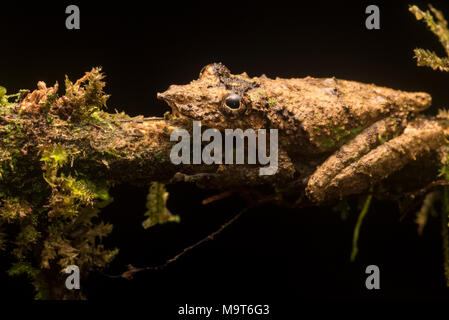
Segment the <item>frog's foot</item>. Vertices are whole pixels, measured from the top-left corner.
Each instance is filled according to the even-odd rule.
[[[392,126],[389,119],[385,119],[374,124],[346,144],[332,155],[313,173],[308,182],[306,193],[311,200],[319,203],[337,199],[345,196],[362,193],[394,172],[402,168],[408,163],[417,159],[441,146],[445,140],[443,129],[434,121],[423,119],[417,119],[409,123],[403,132],[398,137],[398,127]]]

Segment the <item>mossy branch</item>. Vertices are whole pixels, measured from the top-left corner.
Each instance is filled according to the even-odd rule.
[[[65,290],[63,269],[70,264],[79,265],[83,278],[93,269],[106,267],[117,253],[118,249],[105,249],[100,240],[112,231],[112,225],[101,222],[100,209],[113,201],[108,192],[109,188],[120,183],[128,183],[143,186],[151,183],[148,199],[148,218],[144,223],[145,228],[161,223],[178,220],[166,208],[167,193],[163,184],[172,181],[203,181],[203,186],[220,189],[231,189],[245,185],[260,186],[269,186],[273,183],[285,181],[286,176],[282,174],[263,177],[256,175],[252,166],[231,166],[221,169],[216,165],[174,165],[170,160],[170,150],[176,142],[170,141],[170,133],[177,128],[192,129],[191,122],[178,119],[131,117],[123,113],[108,113],[104,111],[108,96],[103,92],[104,84],[101,69],[96,68],[74,83],[67,79],[65,94],[59,97],[57,82],[52,88],[42,82],[38,82],[38,89],[32,92],[24,91],[14,95],[6,95],[6,89],[0,87],[0,248],[8,251],[17,259],[8,273],[12,275],[25,274],[33,279],[38,297],[42,299],[55,298],[59,299],[82,298],[80,292]]]

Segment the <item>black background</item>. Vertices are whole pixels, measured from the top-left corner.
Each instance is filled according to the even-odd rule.
[[[433,97],[432,113],[449,103],[448,74],[417,67],[411,51],[416,47],[428,48],[445,55],[436,38],[408,12],[408,3],[399,1],[345,2],[341,1],[333,3],[318,1],[287,3],[277,1],[240,3],[226,2],[179,3],[167,1],[162,4],[123,1],[86,3],[78,2],[81,12],[81,30],[65,30],[65,7],[71,3],[0,4],[0,83],[12,93],[22,88],[34,89],[39,79],[51,84],[58,80],[61,85],[66,73],[73,81],[95,66],[102,66],[107,76],[106,91],[112,95],[108,103],[109,109],[123,111],[133,115],[161,115],[169,108],[155,96],[172,84],[184,84],[196,78],[202,66],[212,62],[223,62],[234,73],[246,72],[252,76],[264,73],[269,77],[335,77],[381,85],[404,90],[428,91]],[[442,298],[448,295],[443,274],[439,219],[431,219],[422,237],[417,236],[413,213],[401,223],[396,203],[374,202],[361,230],[360,252],[356,263],[349,263],[353,230],[358,212],[355,202],[349,219],[344,221],[330,208],[292,210],[271,206],[267,206],[250,211],[213,241],[199,247],[162,271],[141,273],[132,281],[111,279],[95,272],[83,285],[90,300],[129,299],[153,305],[168,304],[174,313],[176,304],[191,303],[279,303],[285,300],[301,302],[307,299],[346,298],[354,299],[405,298]],[[125,185],[111,190],[116,201],[104,210],[102,217],[116,226],[105,243],[109,247],[120,247],[120,253],[106,272],[112,274],[121,273],[127,264],[142,266],[159,264],[212,232],[242,208],[244,202],[236,197],[206,206],[200,200],[215,193],[180,184],[170,187],[169,209],[182,218],[181,224],[158,226],[145,232],[141,227],[147,190]],[[25,278],[10,279],[5,273],[11,257],[1,252],[0,292],[12,300],[28,300],[33,298],[32,287]],[[365,290],[365,267],[371,264],[379,265],[381,272],[381,290]],[[365,9],[370,3],[380,6],[381,30],[365,29]],[[431,1],[449,17],[449,6],[443,2]],[[426,3],[414,1],[423,8]]]

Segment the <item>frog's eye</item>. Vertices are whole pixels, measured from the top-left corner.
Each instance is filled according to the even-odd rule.
[[[229,94],[225,99],[225,105],[231,109],[236,110],[240,108],[241,101],[242,99],[239,95],[235,94]]]
[[[247,109],[247,104],[241,96],[237,94],[233,93],[232,93],[223,97],[222,101],[220,105],[220,111],[225,115],[229,117],[234,118],[240,115],[244,114]]]

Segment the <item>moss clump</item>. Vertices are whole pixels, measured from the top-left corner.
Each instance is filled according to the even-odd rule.
[[[108,99],[109,95],[104,94],[103,89],[106,84],[102,81],[104,77],[101,72],[101,68],[94,68],[93,70],[77,81],[73,84],[66,75],[65,81],[66,91],[62,104],[59,108],[67,109],[70,113],[71,120],[79,121],[88,119],[98,111],[105,107]]]
[[[61,167],[67,162],[68,158],[68,154],[66,150],[60,145],[54,145],[51,150],[47,150],[43,152],[43,154],[41,158],[41,161],[45,162],[47,166],[54,168],[59,168]]]
[[[10,270],[11,275],[25,274],[32,278],[37,293],[36,298],[82,298],[82,292],[70,292],[64,288],[64,277],[59,271],[71,264],[79,266],[85,278],[92,268],[105,267],[113,258],[119,250],[107,250],[101,244],[100,239],[112,232],[112,225],[106,224],[98,220],[99,209],[113,200],[109,195],[107,184],[92,181],[74,172],[67,174],[61,171],[67,171],[69,152],[60,145],[56,145],[42,153],[41,161],[43,162],[41,181],[36,181],[41,189],[45,190],[43,199],[30,203],[18,197],[4,199],[0,208],[0,224],[7,226],[15,225],[20,228],[17,236],[6,240],[10,247],[17,261]]]
[[[5,87],[0,86],[0,106],[3,106],[7,104],[8,102],[8,100],[6,96],[7,91]]]
[[[163,152],[148,150],[148,141],[141,131],[146,128],[141,122],[135,121],[123,113],[110,114],[103,111],[108,97],[103,91],[105,85],[100,68],[95,68],[73,84],[67,77],[65,95],[58,96],[58,84],[48,88],[44,82],[39,82],[37,91],[22,91],[15,95],[6,96],[6,89],[0,89],[0,250],[5,250],[15,260],[9,271],[9,275],[27,275],[35,286],[37,299],[75,299],[84,298],[82,290],[66,290],[65,285],[66,274],[61,272],[69,265],[78,265],[82,282],[92,270],[105,268],[117,254],[119,250],[104,248],[101,240],[112,231],[112,225],[102,222],[100,210],[113,200],[108,191],[111,186],[127,179],[144,178],[134,172],[130,173],[126,171],[128,165],[144,172],[158,169],[147,165],[144,158],[165,161]],[[165,209],[167,194],[163,185],[153,183],[149,191],[145,227],[180,219]]]
[[[413,13],[417,20],[423,20],[431,31],[437,36],[445,51],[447,57],[439,57],[436,53],[429,50],[421,49],[415,49],[414,51],[418,66],[425,66],[430,67],[435,70],[445,71],[449,71],[449,31],[447,27],[447,22],[442,13],[430,5],[429,6],[430,10],[422,11],[416,6],[410,6],[409,11]]]
[[[17,98],[27,90],[21,90],[19,93],[10,95],[6,95],[7,91],[8,90],[4,87],[0,86],[0,115],[2,115],[7,108],[13,106],[14,104],[14,102],[10,102],[10,99],[13,98]]]
[[[112,201],[108,192],[111,182],[90,174],[86,168],[74,166],[74,162],[86,156],[79,151],[77,145],[65,145],[58,142],[58,137],[46,137],[42,133],[49,126],[61,127],[60,135],[68,134],[82,137],[82,130],[77,131],[75,127],[98,121],[108,96],[103,93],[104,84],[101,69],[96,68],[74,83],[66,80],[66,94],[60,98],[57,93],[57,84],[49,89],[42,81],[34,92],[22,91],[15,95],[7,96],[6,89],[0,87],[0,160],[0,249],[7,250],[16,260],[9,270],[10,275],[25,275],[31,278],[36,290],[36,298],[47,299],[83,298],[81,291],[70,291],[65,288],[65,275],[60,271],[72,263],[80,267],[82,277],[86,277],[91,270],[104,267],[119,253],[117,249],[110,250],[103,247],[100,240],[112,231],[112,226],[99,220],[100,209]],[[28,146],[28,140],[36,141],[35,146]],[[15,102],[10,102],[12,97],[16,97]]]
[[[147,196],[147,205],[146,203],[147,210],[145,214],[148,218],[141,224],[146,229],[147,229],[158,224],[161,224],[169,222],[179,222],[180,220],[179,216],[173,215],[171,213],[166,207],[166,203],[168,198],[168,191],[167,193],[163,184],[156,182],[152,182]]]

